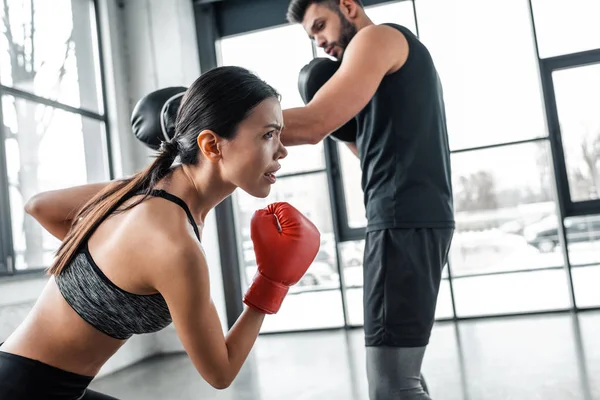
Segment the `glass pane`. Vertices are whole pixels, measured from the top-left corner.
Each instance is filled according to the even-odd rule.
[[[361,325],[364,323],[363,308],[363,268],[364,240],[358,241],[350,241],[339,243],[338,247],[346,292],[348,320],[349,324],[354,325]],[[441,283],[436,312],[436,319],[453,317],[450,288],[448,280],[444,279]],[[447,273],[447,266],[444,270],[444,278]]]
[[[443,84],[451,150],[461,149],[528,139],[547,135],[537,60],[527,0],[499,1],[464,0],[460,1],[436,0],[419,0],[416,7],[421,39],[431,52]],[[510,29],[506,29],[509,20]]]
[[[262,331],[274,331],[321,328],[336,326],[343,326],[343,314],[340,290],[340,281],[338,273],[330,205],[326,173],[312,174],[279,179],[273,187],[270,195],[266,199],[255,198],[238,189],[234,194],[234,201],[236,205],[236,222],[238,227],[243,264],[242,273],[242,285],[244,291],[253,279],[257,269],[253,245],[250,235],[250,220],[255,210],[265,207],[271,203],[281,201],[288,202],[299,210],[316,225],[321,234],[321,247],[313,263],[299,283],[291,288],[288,296],[278,314],[266,319]]]
[[[390,23],[395,23],[404,26],[409,29],[415,34],[417,33],[414,16],[413,1],[399,1],[397,2],[368,7],[365,8],[367,15],[375,24]],[[322,48],[317,47],[317,57],[329,57]]]
[[[323,171],[326,167],[325,163],[324,146],[322,142],[316,145],[310,145],[290,146],[286,147],[288,154],[284,159],[279,160],[281,168],[277,173],[278,178],[289,174],[300,173],[310,171]]]
[[[600,263],[592,267],[577,267],[572,269],[572,276],[577,306],[585,308],[588,307],[596,307],[600,306],[600,290],[598,290],[598,282],[600,282]]]
[[[341,166],[341,175],[343,184],[348,222],[349,227],[354,228],[358,228],[365,227],[367,223],[364,202],[364,197],[361,184],[361,179],[362,173],[359,160],[344,143],[337,143]]]
[[[363,261],[365,240],[360,240],[358,241],[349,241],[338,243],[339,254],[341,261],[341,265],[344,276],[343,276],[346,287],[363,287]]]
[[[596,0],[579,0],[575,1],[555,0],[532,0],[533,11],[540,57],[544,58],[593,49],[600,48],[600,26],[597,19],[600,14],[600,2]]]
[[[538,271],[453,279],[453,283],[457,314],[460,318],[471,316],[531,312],[549,310],[566,309],[570,307],[569,293],[566,273],[563,269]]]
[[[577,315],[581,334],[582,351],[584,355],[584,366],[587,370],[587,374],[589,381],[591,396],[588,398],[595,399],[600,399],[600,379],[594,378],[600,376],[600,341],[596,339],[600,336],[600,324],[598,324],[598,314],[594,312],[589,313],[581,313]]]
[[[339,290],[327,290],[323,291],[295,292],[290,291],[283,303],[280,310],[277,314],[268,316],[264,321],[261,331],[263,333],[270,332],[293,331],[327,328],[343,327],[344,323],[342,307],[341,294]]]
[[[553,78],[557,107],[570,191],[571,201],[582,201],[600,198],[600,112],[600,64],[567,69],[553,72]]]
[[[281,104],[283,109],[304,106],[297,87],[299,72],[313,57],[311,44],[301,26],[294,24],[226,38],[220,40],[220,47],[221,65],[235,65],[247,68],[278,90],[282,97]],[[282,167],[278,175],[321,169],[325,168],[324,150],[323,143],[316,145],[308,145],[288,147],[289,156],[281,162]]]
[[[23,208],[26,201],[39,192],[102,181],[109,179],[107,156],[106,137],[103,122],[89,119],[78,115],[6,95],[2,100],[3,113],[5,128],[5,142],[10,195],[11,217],[16,258],[15,267],[21,269],[47,267],[50,263],[59,244],[58,240],[49,234],[31,217],[24,213]]]
[[[438,297],[436,310],[435,317],[437,319],[442,319],[453,318],[452,300],[451,295],[450,284],[448,280],[445,279],[441,281]]]
[[[349,324],[359,326],[364,324],[363,287],[352,287],[347,289],[346,288],[346,293],[348,321]],[[451,298],[450,285],[448,280],[445,279],[441,281],[436,310],[435,319],[445,319],[453,317],[452,302]]]
[[[558,266],[564,265],[561,253],[551,251],[538,245],[535,232],[551,218],[556,218],[556,206],[552,188],[553,176],[548,145],[545,141],[452,154],[452,173],[455,207],[456,230],[453,240],[450,255],[453,276],[472,274]]]
[[[590,266],[596,264],[600,264],[600,215],[589,215],[580,217],[570,217],[565,219],[565,229],[567,238],[569,255],[570,262],[572,267],[585,266]],[[553,240],[558,236],[558,230],[553,227],[542,233]],[[559,246],[558,240],[554,245]]]
[[[566,232],[570,262],[572,267],[581,266],[589,266],[600,262],[600,216],[594,214],[593,216],[571,217],[565,219],[564,227]],[[553,253],[555,257],[563,253],[560,246],[558,219],[556,215],[550,215],[535,223],[528,226],[525,230],[525,236],[528,243],[543,253],[549,254]]]
[[[368,16],[375,24],[390,23],[395,23],[403,26],[411,30],[416,36],[417,32],[414,15],[413,1],[404,1],[398,1],[386,4],[366,7],[366,12]]]
[[[568,243],[569,257],[572,268],[572,272],[573,282],[577,305],[580,307],[591,307],[600,306],[600,290],[598,290],[598,282],[600,282],[600,215],[589,215],[589,216],[565,218],[565,229]],[[558,236],[558,230],[550,228],[542,234],[548,240],[553,242],[560,252],[560,247],[554,238]]]
[[[346,295],[348,322],[349,326],[350,325],[360,326],[364,324],[364,317],[363,310],[364,312],[363,299],[363,287],[353,287],[346,289]],[[361,272],[362,274],[362,267]]]
[[[346,287],[363,286],[363,261],[365,240],[359,240],[357,241],[348,241],[339,243],[338,247],[341,260],[341,266],[344,276],[343,276]],[[446,265],[442,274],[443,279],[448,276],[448,269]]]
[[[0,40],[0,78],[3,85],[10,86],[69,105],[102,113],[102,97],[99,70],[98,47],[93,2],[88,0],[62,0],[6,1],[0,11],[4,33]]]

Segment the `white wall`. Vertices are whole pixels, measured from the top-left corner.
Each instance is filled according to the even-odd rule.
[[[115,169],[118,176],[129,175],[138,171],[151,161],[151,153],[134,138],[130,128],[130,115],[135,104],[141,97],[154,90],[168,86],[189,86],[200,74],[194,15],[191,0],[99,0],[107,87],[108,111],[110,120]],[[9,335],[26,316],[46,282],[46,276],[33,279],[20,279],[10,278],[0,281],[0,342],[6,339]],[[174,328],[170,326],[159,333],[132,337],[103,368],[99,377],[156,354],[183,350]],[[215,213],[207,215],[203,235],[203,243],[210,269],[212,297],[219,313],[224,330],[226,329],[226,318]]]
[[[0,342],[5,341],[12,332],[21,322],[25,317],[33,305],[38,296],[41,292],[46,282],[47,278],[41,278],[31,279],[29,276],[22,279],[20,277],[0,278]]]

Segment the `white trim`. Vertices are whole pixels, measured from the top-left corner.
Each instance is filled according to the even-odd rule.
[[[164,117],[167,109],[171,102],[178,98],[183,96],[186,92],[182,92],[177,94],[176,94],[169,98],[164,104],[160,112],[160,114],[159,118],[161,127],[161,131],[166,141],[173,139],[169,137],[165,124],[165,119]]]

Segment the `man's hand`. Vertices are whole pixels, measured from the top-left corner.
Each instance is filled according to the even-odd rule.
[[[283,144],[287,146],[306,144],[316,144],[322,140],[329,134],[343,125],[358,114],[368,103],[375,93],[382,79],[388,74],[396,71],[401,68],[408,56],[408,44],[404,35],[396,29],[386,26],[373,25],[365,28],[358,32],[352,40],[346,50],[340,67],[330,80],[318,91],[310,102],[304,107],[283,110],[283,116],[285,128],[281,137]]]

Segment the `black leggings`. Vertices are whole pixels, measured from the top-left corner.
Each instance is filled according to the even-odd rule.
[[[86,389],[94,377],[85,376],[65,371],[35,360],[5,352],[0,350],[0,399],[5,400],[39,399],[50,400],[117,400],[116,398]]]

